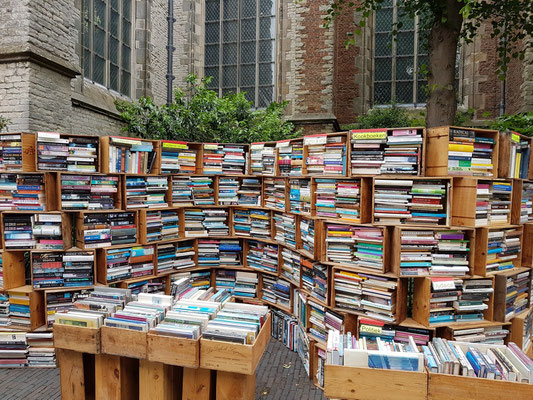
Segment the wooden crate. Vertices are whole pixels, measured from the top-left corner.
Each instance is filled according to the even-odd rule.
[[[494,380],[477,378],[433,373],[429,373],[428,388],[428,400],[442,400],[459,399],[482,400],[508,400],[511,398],[514,400],[530,400],[533,396],[533,385],[524,383],[510,382],[502,380]]]
[[[496,328],[500,327],[504,329],[509,329],[510,323],[508,322],[497,322],[484,320],[482,321],[476,321],[456,323],[452,323],[446,326],[437,326],[436,331],[436,337],[440,337],[452,341],[461,341],[461,335],[456,337],[456,332],[463,330],[481,328],[485,329]],[[506,344],[508,341],[508,335],[503,339]]]
[[[25,267],[24,252],[14,252],[1,250],[0,252],[2,260],[2,265],[3,285],[0,289],[7,290],[19,287],[24,286],[25,282]]]
[[[0,225],[3,233],[1,239],[2,247],[7,251],[25,251],[34,250],[34,247],[29,247],[21,249],[14,249],[12,250],[6,249],[5,242],[5,230],[4,226],[5,216],[13,214],[14,215],[18,215],[22,214],[26,215],[49,214],[61,214],[61,230],[63,242],[63,249],[46,250],[48,249],[38,249],[44,251],[56,251],[67,250],[72,247],[72,235],[71,220],[70,215],[56,211],[52,212],[45,212],[23,211],[5,211],[0,213]]]
[[[488,227],[476,228],[475,256],[474,271],[476,275],[483,276],[487,276],[486,264],[487,266],[488,242],[488,235],[489,231],[499,231],[503,229],[515,229],[520,233],[521,241],[521,249],[522,251],[524,246],[523,233],[523,226],[519,225],[507,225],[500,228]],[[514,268],[518,268],[522,266],[522,254],[518,254],[517,258],[513,260],[513,264]],[[497,272],[488,272],[493,274]],[[530,245],[525,247],[531,247]]]
[[[190,174],[201,174],[203,167],[203,143],[196,143],[180,141],[168,140],[161,140],[160,144],[158,147],[158,168],[161,174],[174,174],[176,173],[163,172],[162,163],[163,163],[162,156],[162,152],[164,151],[164,147],[163,147],[165,143],[174,144],[186,144],[189,148],[189,150],[184,149],[180,149],[180,152],[194,151],[196,152],[195,171]]]
[[[462,326],[470,323],[456,322],[450,321],[443,323],[430,324],[430,310],[431,288],[431,279],[427,277],[415,279],[413,298],[413,305],[412,316],[415,321],[427,327],[436,327],[445,325]],[[484,318],[488,321],[492,321],[494,308],[494,295],[491,293],[488,303],[488,308],[484,312]],[[473,321],[472,324],[478,324],[484,321]],[[492,279],[494,288],[494,277],[489,278],[482,278],[485,279]],[[479,279],[479,277],[475,278],[469,278],[472,279]]]
[[[121,194],[122,203],[120,208],[127,211],[132,211],[144,209],[153,210],[151,211],[160,210],[165,210],[172,206],[172,194],[171,177],[167,174],[156,176],[153,174],[124,174],[120,188]],[[139,207],[128,207],[127,182],[128,178],[144,178],[145,182],[149,177],[158,178],[163,178],[167,179],[167,188],[164,195],[165,203],[157,207],[150,208],[146,205]]]
[[[83,211],[76,213],[75,220],[75,224],[76,246],[81,249],[87,249],[85,245],[84,236],[84,231],[86,227],[84,223],[84,216],[91,214],[115,214],[128,212],[134,214],[134,223],[137,228],[137,232],[136,239],[135,243],[127,244],[128,246],[132,246],[136,245],[140,243],[139,236],[139,212],[132,210],[126,211]],[[125,245],[123,244],[117,245],[105,246],[106,249],[115,248],[119,248]],[[106,229],[111,227],[109,224]]]
[[[401,256],[402,250],[401,239],[403,231],[432,231],[434,232],[450,230],[450,229],[439,227],[431,228],[433,227],[418,227],[396,226],[391,234],[390,260],[391,272],[397,276],[412,277],[412,276],[401,274]],[[469,241],[469,247],[470,251],[468,252],[469,270],[466,276],[470,276],[474,275],[475,236],[475,229],[470,228],[461,228],[457,230],[465,231],[465,236]]]
[[[138,215],[138,241],[142,244],[158,243],[159,244],[165,243],[174,242],[180,239],[184,238],[184,217],[183,208],[165,208],[161,209],[147,209],[139,210]],[[179,233],[178,232],[179,238],[174,238],[154,241],[148,242],[148,236],[147,231],[148,227],[147,214],[151,212],[158,212],[156,211],[175,212],[178,217]],[[161,232],[162,226],[160,230]]]
[[[54,192],[52,193],[57,194],[55,202],[57,203],[57,210],[67,212],[85,211],[88,209],[79,209],[75,210],[69,209],[64,209],[62,205],[61,194],[62,196],[62,185],[61,183],[62,177],[70,175],[73,176],[78,176],[82,175],[88,177],[95,177],[104,178],[108,176],[118,177],[117,188],[117,192],[112,195],[113,199],[114,206],[114,210],[122,210],[122,176],[119,174],[110,174],[92,173],[88,174],[69,172],[58,172],[54,179]],[[108,211],[101,209],[97,211]]]
[[[79,252],[81,251],[91,253],[93,254],[93,279],[91,283],[87,285],[74,287],[70,286],[54,286],[38,288],[33,287],[35,291],[44,290],[55,289],[62,288],[60,289],[80,290],[89,288],[93,287],[96,281],[96,255],[95,250],[80,250],[76,248],[74,248],[64,251],[54,251],[44,252],[41,250],[32,250],[30,253],[30,277],[32,285],[34,281],[34,270],[33,255],[37,253],[58,253],[62,255],[65,253],[74,252]]]
[[[101,350],[101,332],[99,328],[92,328],[73,326],[58,324],[54,324],[53,328],[54,338],[54,347],[57,348],[84,353],[99,354]]]
[[[17,178],[28,176],[42,176],[43,180],[42,191],[44,198],[42,201],[43,209],[42,211],[49,212],[58,210],[58,202],[60,202],[60,197],[56,189],[56,177],[54,173],[48,172],[8,172],[0,171],[3,176],[9,176]],[[18,210],[15,205],[11,210],[5,210],[8,211],[16,211]],[[7,192],[2,195],[10,196],[9,192]],[[17,190],[12,193],[18,193],[18,188]],[[31,212],[40,212],[38,211],[32,210]]]
[[[276,174],[277,168],[278,154],[278,150],[276,147],[276,142],[256,142],[250,144],[250,150],[248,153],[248,163],[249,167],[247,173],[248,174],[256,176],[271,176]],[[263,172],[254,174],[252,170],[252,161],[251,156],[254,145],[256,148],[267,147],[273,148],[273,155],[274,159],[273,172],[272,174],[266,174]]]
[[[152,143],[155,160],[154,160],[152,168],[148,175],[160,175],[160,168],[160,140],[153,140],[143,139],[131,137],[107,136],[100,136],[100,147],[101,151],[100,162],[100,172],[105,173],[112,173],[110,170],[110,138],[114,137],[119,138],[130,140],[134,140],[140,142],[148,142]]]
[[[34,291],[30,285],[26,285],[21,287],[15,288],[8,290],[8,295],[11,296],[15,294],[21,294],[29,297],[30,319],[30,324],[23,326],[12,324],[10,328],[17,330],[33,331],[43,326],[45,322],[45,318],[44,297],[43,292],[38,292]]]
[[[381,400],[420,400],[427,399],[427,372],[411,372],[391,370],[351,367],[332,365],[326,365],[325,370],[325,386],[324,394],[329,398],[364,400],[374,400],[378,398]],[[453,397],[456,399],[465,399],[469,397]],[[449,396],[446,400],[450,400]]]
[[[101,329],[101,352],[110,355],[114,355],[124,357],[140,359],[147,359],[147,332],[142,332],[126,329],[103,326]]]
[[[149,332],[147,335],[147,358],[149,361],[158,362],[165,364],[190,368],[198,368],[200,365],[200,340],[192,340]]]
[[[152,261],[153,265],[153,270],[152,274],[141,276],[146,280],[154,278],[157,271],[157,253],[155,250],[155,244],[147,245],[142,246],[134,244],[128,244],[126,245],[121,245],[113,246],[102,249],[98,249],[97,254],[96,260],[97,270],[96,278],[98,282],[102,284],[107,285],[111,283],[118,283],[122,281],[126,281],[133,278],[134,279],[139,277],[127,277],[127,278],[110,281],[107,280],[107,254],[110,249],[126,249],[134,247],[154,247],[154,252],[150,257]],[[147,262],[148,260],[148,256],[145,256]]]
[[[303,137],[303,141],[304,145],[303,150],[303,157],[302,174],[305,176],[309,176],[346,177],[348,176],[350,169],[350,164],[351,160],[348,156],[348,148],[351,147],[350,138],[349,132],[338,132],[336,133],[326,133],[307,135]],[[308,167],[307,160],[309,156],[309,147],[314,140],[322,140],[325,146],[328,137],[339,137],[344,139],[344,159],[345,165],[343,174],[335,174],[317,173],[309,172]],[[325,151],[320,154],[324,155]]]
[[[517,143],[518,142],[528,141],[530,146],[529,157],[529,166],[527,176],[525,179],[533,179],[533,138],[514,132],[499,132],[499,151],[498,172],[498,176],[502,178],[510,178],[514,177],[514,171],[510,171],[511,163],[511,146],[513,142]]]
[[[441,126],[427,129],[427,136],[425,156],[426,161],[425,166],[425,176],[443,177],[451,175],[448,171],[448,158],[449,132],[449,128],[466,129],[460,127]],[[499,132],[494,130],[481,129],[475,128],[466,128],[475,131],[475,134],[480,136],[494,139],[492,158],[492,175],[497,177],[499,152]]]
[[[318,259],[322,253],[321,249],[325,239],[324,234],[324,225],[322,220],[317,218],[301,216],[297,216],[296,221],[296,251],[305,257],[312,259]],[[302,220],[307,220],[309,223],[314,222],[314,232],[313,251],[311,252],[305,249],[304,249],[302,237],[301,226]]]
[[[21,153],[20,155],[22,164],[17,167],[19,168],[3,168],[0,172],[5,173],[30,172],[36,172],[36,149],[35,144],[36,142],[34,133],[16,132],[5,132],[2,136],[9,135],[20,135],[21,149]],[[6,140],[6,142],[11,142],[11,140]]]
[[[270,338],[271,332],[271,315],[269,314],[262,328],[253,345],[245,345],[213,340],[200,339],[200,368],[230,372],[247,375],[254,375],[257,367]]]
[[[524,349],[524,328],[526,324],[528,319],[533,318],[533,308],[529,308],[524,310],[518,314],[511,320],[511,325],[510,330],[509,341],[515,343],[519,347],[531,358],[533,358],[533,336],[528,347],[529,348]]]
[[[494,321],[506,322],[511,319],[506,317],[507,278],[511,278],[515,279],[517,275],[529,271],[527,295],[527,304],[530,304],[529,296],[531,289],[530,287],[531,283],[531,272],[530,268],[521,267],[519,268],[515,268],[508,270],[502,271],[495,275],[494,296],[494,313],[493,317]]]

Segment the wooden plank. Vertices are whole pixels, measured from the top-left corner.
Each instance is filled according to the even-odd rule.
[[[100,354],[95,356],[95,395],[96,399],[116,400],[129,400],[139,398],[139,375],[138,360],[106,354]]]
[[[53,328],[54,336],[54,347],[62,349],[71,350],[85,353],[96,354],[100,353],[100,329],[96,328],[90,328],[71,326],[58,324],[54,324]]]
[[[429,302],[431,294],[431,280],[428,278],[422,278],[420,279],[415,279],[414,291],[413,298],[413,307],[412,316],[415,321],[427,327],[429,326],[429,316],[430,318]],[[400,298],[399,301],[403,301]]]
[[[83,358],[83,353],[74,351],[57,348],[56,351],[56,358],[58,366],[60,369],[60,376],[61,398],[64,400],[86,400]]]
[[[331,398],[361,400],[420,400],[427,399],[427,374],[424,372],[412,372],[349,367],[332,365],[326,365],[325,370],[325,396]],[[447,400],[453,399],[453,397],[448,397]],[[460,397],[454,397],[457,399],[464,399]]]
[[[173,371],[173,367],[162,363],[145,360],[139,360],[139,399],[162,400],[172,400],[176,397],[174,392]]]
[[[460,177],[458,178],[453,178],[452,183],[453,187],[452,206],[452,225],[456,226],[475,227],[476,215],[477,179]]]
[[[245,375],[222,371],[217,371],[216,394],[216,400],[254,400],[255,396],[255,375]]]
[[[27,172],[32,172],[37,171],[37,163],[36,161],[37,157],[36,138],[36,134],[30,133],[22,133],[21,136],[22,158],[22,171]]]
[[[426,176],[432,176],[439,177],[448,175],[448,155],[449,133],[449,127],[436,127],[427,129],[426,134],[425,165],[425,170]]]
[[[212,385],[211,370],[200,368],[193,369],[189,368],[183,368],[183,381],[182,400],[211,400]]]
[[[477,378],[429,373],[428,396],[428,400],[445,400],[458,399],[481,400],[508,400],[512,398],[514,400],[531,400],[533,397],[533,385],[529,384],[508,382],[506,381],[482,379]]]
[[[506,132],[500,132],[499,137],[500,138],[499,143],[499,160],[497,172],[498,172],[498,177],[503,178],[508,178],[511,171],[509,171],[510,165],[511,150],[511,146],[510,133]]]
[[[3,277],[4,278],[3,289],[6,290],[12,289],[25,285],[25,261],[24,252],[20,252],[2,251],[2,255]]]
[[[199,340],[192,340],[157,334],[149,333],[147,335],[147,360],[160,362],[166,364],[194,368],[198,368],[200,363],[199,360]]]
[[[527,223],[523,225],[522,253],[522,260],[521,265],[524,267],[533,267],[533,223]]]
[[[102,353],[132,358],[145,359],[147,356],[147,332],[139,332],[126,329],[107,327],[105,326],[101,328],[101,349]]]

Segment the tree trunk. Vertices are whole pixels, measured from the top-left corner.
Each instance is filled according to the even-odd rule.
[[[457,103],[455,83],[456,58],[459,36],[462,24],[462,15],[460,14],[461,4],[456,0],[445,0],[447,13],[445,23],[442,16],[436,16],[436,20],[431,29],[429,40],[429,61],[428,84],[429,92],[426,106],[427,110],[426,123],[427,127],[433,127],[447,125],[453,125],[457,108]]]

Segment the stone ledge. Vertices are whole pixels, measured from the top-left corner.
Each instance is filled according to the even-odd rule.
[[[32,45],[26,45],[22,46],[6,47],[0,49],[0,63],[30,62],[51,70],[67,77],[73,78],[81,74],[81,70],[77,67],[65,61],[41,51]]]

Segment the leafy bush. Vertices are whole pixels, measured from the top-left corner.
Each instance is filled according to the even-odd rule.
[[[357,118],[355,123],[342,127],[347,130],[352,129],[362,129],[383,128],[406,127],[411,125],[409,114],[406,108],[400,107],[397,104],[393,103],[388,107],[384,107],[374,108],[370,110],[365,114],[358,117]]]
[[[0,132],[1,132],[5,129],[6,129],[8,125],[11,121],[7,118],[2,116],[0,116]]]
[[[186,80],[187,84],[187,89],[179,89],[174,92],[174,101],[169,105],[156,105],[151,98],[145,97],[134,103],[118,100],[114,103],[127,125],[124,130],[133,135],[145,138],[205,142],[248,143],[262,141],[274,141],[298,136],[299,132],[294,132],[294,124],[287,122],[283,122],[283,112],[287,103],[272,103],[265,109],[253,110],[251,102],[247,101],[243,93],[229,93],[220,98],[215,92],[207,88],[211,78],[198,79],[197,75],[189,75]]]
[[[509,115],[503,115],[495,120],[490,127],[497,130],[502,131],[513,131],[529,136],[533,136],[533,112],[529,112],[525,113]]]

